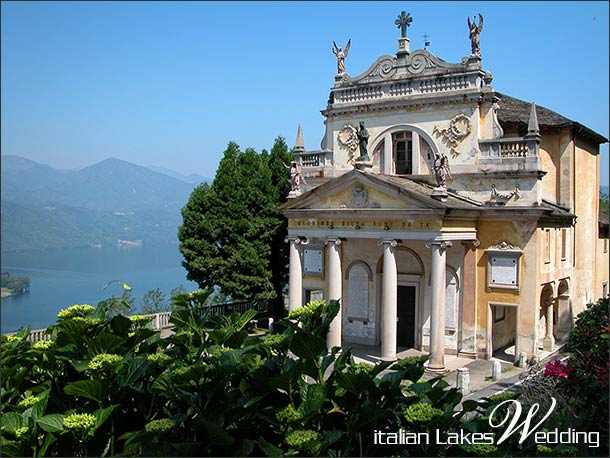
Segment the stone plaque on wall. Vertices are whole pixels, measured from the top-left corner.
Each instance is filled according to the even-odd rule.
[[[304,267],[304,273],[306,274],[323,275],[323,249],[303,249]]]
[[[368,320],[369,291],[369,275],[366,269],[359,265],[355,265],[350,271],[348,285],[348,317],[351,319]]]
[[[518,260],[516,256],[494,256],[492,255],[490,260],[491,272],[491,286],[495,285],[510,286],[518,286]]]

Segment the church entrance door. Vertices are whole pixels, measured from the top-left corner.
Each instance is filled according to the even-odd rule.
[[[412,348],[415,346],[416,296],[416,286],[403,286],[401,285],[397,287],[397,313],[398,317],[397,330],[397,346],[401,347]]]

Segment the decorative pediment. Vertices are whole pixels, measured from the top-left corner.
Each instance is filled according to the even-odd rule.
[[[342,83],[347,85],[372,82],[377,81],[382,81],[391,78],[396,73],[396,69],[394,65],[395,61],[394,57],[390,55],[383,55],[376,60],[365,72],[355,77],[344,77]]]
[[[295,199],[291,200],[280,207],[280,211],[303,210],[324,210],[342,212],[351,210],[358,211],[405,210],[424,211],[428,212],[435,209],[445,208],[444,205],[426,195],[404,189],[400,185],[384,179],[376,175],[354,170],[330,181]]]
[[[447,70],[460,71],[466,71],[466,66],[462,64],[452,64],[444,61],[428,51],[423,49],[412,52],[406,59],[407,71],[412,74],[417,75],[428,73],[433,74],[439,72],[437,71],[447,72]]]

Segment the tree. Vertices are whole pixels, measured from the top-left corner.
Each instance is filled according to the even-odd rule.
[[[181,284],[180,285],[170,291],[170,300],[177,296],[181,295],[186,294],[188,293],[187,289]]]
[[[216,287],[235,301],[275,298],[282,287],[278,282],[285,282],[286,256],[279,254],[278,239],[285,237],[285,219],[275,211],[280,202],[280,193],[285,190],[279,187],[282,171],[287,182],[287,170],[280,170],[281,161],[286,159],[286,148],[283,139],[278,139],[270,155],[265,151],[259,155],[252,149],[240,150],[238,145],[231,142],[224,153],[212,185],[201,185],[194,190],[182,211],[183,224],[179,229],[180,250],[184,258],[183,265],[187,271],[187,278],[198,283],[201,288]]]
[[[146,292],[142,298],[141,306],[142,312],[146,314],[150,314],[162,312],[169,310],[169,305],[166,300],[166,296],[159,288],[155,288]]]

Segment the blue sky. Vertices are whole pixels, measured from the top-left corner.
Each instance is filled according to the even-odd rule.
[[[318,149],[324,130],[322,114],[336,69],[336,60],[331,51],[333,39],[341,46],[351,37],[352,43],[345,69],[353,76],[363,73],[381,54],[395,54],[400,33],[393,21],[403,9],[415,19],[408,31],[412,49],[423,48],[424,32],[429,36],[429,50],[447,62],[458,62],[470,52],[466,19],[480,13],[485,17],[481,41],[484,68],[493,73],[495,90],[544,106],[609,137],[609,53],[608,2],[95,2],[1,2],[2,65],[1,70],[1,154],[16,154],[60,168],[79,168],[110,157],[212,177],[228,142],[235,141],[243,148],[270,149],[276,137],[283,136],[293,146],[298,124],[302,124],[306,149]],[[608,184],[608,144],[602,146],[601,184]]]

